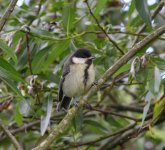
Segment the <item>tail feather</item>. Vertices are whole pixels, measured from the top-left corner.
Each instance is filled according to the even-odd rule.
[[[68,110],[69,106],[70,106],[70,102],[72,98],[66,96],[65,95],[60,103],[59,101],[59,104],[57,106],[57,111],[59,112],[61,109]]]

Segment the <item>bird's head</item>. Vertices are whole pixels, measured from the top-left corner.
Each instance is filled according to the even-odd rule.
[[[91,52],[87,49],[83,48],[79,48],[81,49],[76,50],[73,54],[71,58],[71,61],[75,64],[91,64],[93,59],[95,58],[91,55]]]

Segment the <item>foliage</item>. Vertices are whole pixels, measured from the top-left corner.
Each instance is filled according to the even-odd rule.
[[[140,41],[146,36],[165,23],[162,12],[153,19],[152,15],[156,8],[161,3],[155,0],[154,3],[149,5],[146,0],[133,0],[129,2],[117,0],[113,1],[103,0],[84,1],[80,0],[67,1],[65,0],[31,1],[24,1],[20,0],[4,27],[0,34],[0,121],[7,126],[9,130],[16,138],[24,149],[31,149],[44,140],[54,126],[57,126],[66,113],[56,113],[58,86],[63,64],[67,56],[79,48],[83,47],[89,49],[96,58],[94,61],[96,72],[96,79],[98,80],[106,70],[114,64],[122,55],[121,51],[114,45],[113,40],[125,54],[134,45],[136,37]],[[164,138],[163,125],[154,126],[159,120],[164,112],[165,88],[164,82],[165,74],[165,47],[164,42],[165,38],[161,36],[154,42],[140,50],[130,61],[117,70],[113,76],[88,100],[89,104],[78,112],[70,124],[69,128],[65,129],[65,133],[50,145],[50,149],[101,149],[114,149],[118,150],[123,149],[123,145],[127,149],[157,149],[163,145]],[[135,143],[133,139],[139,132],[133,134],[128,143],[120,142],[113,146],[113,142],[123,133],[130,129],[134,129],[135,125],[140,125],[141,131],[145,126],[149,126],[150,130],[146,135],[140,135]],[[0,149],[5,149],[14,148],[11,140],[0,130]],[[0,10],[1,17],[8,6],[10,1],[1,1]],[[142,33],[137,32],[144,23],[146,26]],[[125,128],[133,123],[136,123],[126,130]],[[108,39],[103,30],[109,35]],[[88,1],[90,8],[86,7]],[[147,147],[149,142],[152,147]],[[71,107],[74,107],[72,103]]]

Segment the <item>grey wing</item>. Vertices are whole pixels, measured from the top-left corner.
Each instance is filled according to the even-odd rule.
[[[59,85],[58,94],[57,98],[59,102],[62,101],[63,95],[63,91],[62,86],[64,81],[64,77],[62,75]]]
[[[62,76],[59,84],[58,95],[57,99],[58,97],[58,101],[62,101],[64,95],[63,92],[62,86],[66,76],[69,72],[69,64],[67,60],[65,64],[64,64]]]
[[[64,95],[63,88],[62,87],[65,80],[66,75],[69,73],[69,65],[67,62],[64,64],[62,76],[59,84],[58,97],[57,96],[58,101],[57,108],[58,113],[61,109],[62,108],[64,108],[66,111],[68,109],[71,99],[71,98]]]

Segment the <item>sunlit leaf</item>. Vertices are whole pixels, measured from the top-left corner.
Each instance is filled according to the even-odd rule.
[[[155,107],[154,105],[153,119],[153,124],[155,124],[159,118],[161,114],[162,114],[165,107],[165,98],[162,99],[156,102]]]

